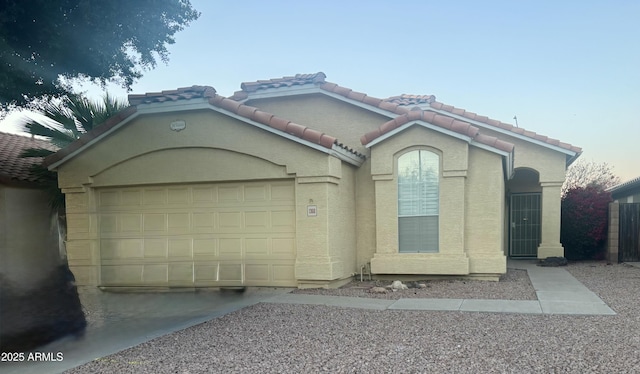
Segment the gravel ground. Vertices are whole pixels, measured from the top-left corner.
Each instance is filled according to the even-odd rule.
[[[396,300],[402,298],[454,298],[471,299],[493,299],[516,300],[537,300],[536,295],[525,270],[508,269],[507,273],[501,277],[499,282],[472,280],[427,280],[417,282],[426,284],[426,289],[414,288],[394,292],[390,291],[384,294],[372,293],[368,291],[373,287],[384,287],[390,285],[392,281],[354,281],[338,289],[310,289],[294,290],[293,293],[305,294],[326,295],[360,297]]]
[[[567,269],[617,312],[617,316],[578,316],[416,311],[378,311],[307,305],[258,304],[193,327],[161,337],[111,356],[100,359],[69,371],[75,373],[309,373],[321,372],[342,373],[622,373],[640,373],[640,268],[600,263],[570,264]],[[459,298],[458,294],[452,293],[446,297]]]

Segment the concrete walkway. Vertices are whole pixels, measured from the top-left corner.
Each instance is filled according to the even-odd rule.
[[[538,267],[535,261],[519,260],[509,260],[508,268],[527,270],[529,277],[537,295],[538,300],[497,300],[475,299],[419,299],[411,298],[395,300],[374,299],[351,297],[293,294],[283,294],[264,300],[271,303],[312,304],[366,309],[389,310],[417,310],[483,312],[539,314],[598,315],[615,315],[616,313],[610,308],[594,293],[588,289],[563,268],[559,267]]]

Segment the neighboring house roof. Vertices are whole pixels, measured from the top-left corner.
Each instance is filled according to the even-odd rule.
[[[33,157],[25,158],[19,157],[25,150],[33,148],[44,148],[49,150],[56,151],[55,147],[46,141],[19,135],[0,132],[0,183],[5,184],[32,186],[39,185],[42,181],[32,173],[31,169],[33,165],[41,163],[42,159]]]
[[[341,143],[335,137],[279,117],[275,115],[224,97],[216,94],[216,90],[209,86],[193,86],[166,91],[134,95],[129,95],[128,99],[131,106],[87,133],[81,136],[79,140],[45,159],[45,165],[49,166],[65,159],[94,141],[100,136],[104,134],[138,112],[138,106],[146,104],[166,103],[184,101],[194,99],[206,99],[209,104],[238,116],[246,120],[253,121],[279,131],[320,146],[329,150],[340,150],[348,153],[361,160],[365,159],[364,155]]]
[[[640,177],[638,177],[619,184],[615,186],[611,187],[605,190],[611,193],[613,198],[616,198],[634,194],[635,193],[640,192]]]
[[[418,106],[423,110],[433,109],[443,115],[442,111],[496,128],[509,131],[519,135],[539,141],[578,154],[582,152],[581,148],[564,142],[495,120],[458,108],[438,102],[434,95],[411,95],[405,94],[384,99],[380,99],[325,81],[326,75],[320,72],[313,74],[298,74],[294,76],[251,82],[244,82],[241,86],[242,90],[235,93],[231,98],[235,100],[245,100],[249,98],[250,94],[263,90],[279,88],[290,88],[294,86],[315,85],[325,91],[337,94],[351,100],[355,100],[398,115],[403,115],[409,113],[409,106]]]

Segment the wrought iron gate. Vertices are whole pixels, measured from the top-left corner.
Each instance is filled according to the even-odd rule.
[[[538,193],[529,193],[525,194],[515,194],[511,195],[510,206],[510,243],[509,254],[513,257],[537,257],[537,250],[541,240],[541,195]]]

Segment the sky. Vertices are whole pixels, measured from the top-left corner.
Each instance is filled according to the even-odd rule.
[[[640,176],[640,2],[635,0],[531,1],[430,1],[325,0],[319,1],[224,1],[192,0],[193,7],[201,12],[201,17],[176,35],[176,44],[169,46],[170,60],[166,65],[161,62],[134,84],[130,93],[154,92],[196,85],[211,85],[220,95],[229,96],[239,89],[241,83],[305,73],[325,72],[327,81],[379,98],[403,94],[434,94],[438,101],[508,123],[517,124],[521,127],[583,148],[582,159],[610,164],[623,181]],[[0,131],[16,132],[15,115],[0,123]],[[88,95],[97,99],[103,94],[97,86],[83,86]],[[108,86],[109,93],[125,99],[127,91],[116,86]]]

